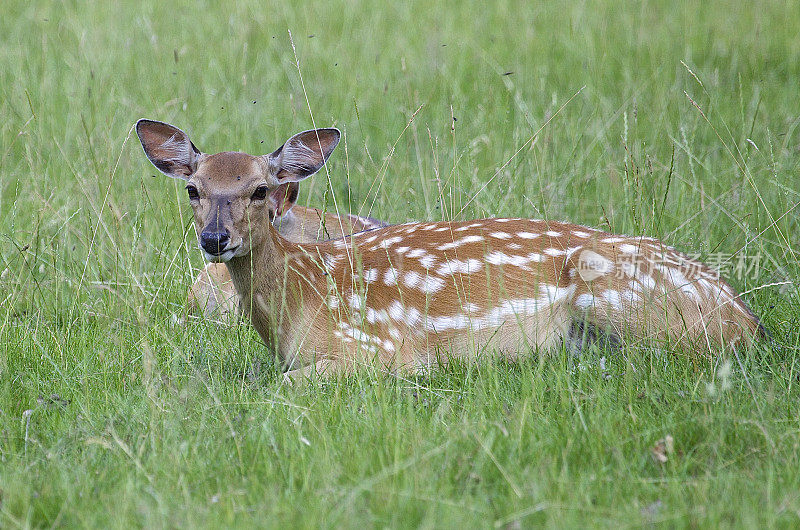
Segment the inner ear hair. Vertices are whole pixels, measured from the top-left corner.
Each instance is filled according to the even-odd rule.
[[[188,179],[196,170],[198,162],[203,156],[199,149],[191,142],[187,134],[178,128],[166,123],[150,120],[139,120],[136,125],[136,131],[146,155],[156,168],[166,175],[175,178]]]
[[[291,182],[288,186],[287,195],[286,199],[291,205],[295,204],[299,196],[299,184],[296,182]]]
[[[340,132],[334,128],[317,129],[301,132],[288,139],[285,144],[267,157],[271,169],[277,180],[281,182],[290,181],[299,181],[315,173],[321,169],[339,142]]]
[[[299,184],[296,182],[288,182],[279,185],[270,191],[270,202],[274,209],[270,208],[270,213],[279,216],[285,215],[295,204],[299,194]]]

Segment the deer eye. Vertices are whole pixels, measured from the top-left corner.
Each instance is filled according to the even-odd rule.
[[[187,185],[186,188],[189,198],[192,201],[199,200],[199,193],[197,189],[194,185]]]
[[[257,201],[264,200],[266,197],[268,192],[268,188],[265,184],[260,186],[258,186],[252,195],[251,200]]]

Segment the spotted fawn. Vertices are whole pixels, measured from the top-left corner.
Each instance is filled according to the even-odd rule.
[[[655,239],[617,235],[572,223],[514,218],[448,222],[416,222],[373,229],[336,240],[301,244],[283,238],[272,222],[285,211],[292,186],[321,169],[339,141],[340,132],[332,127],[298,133],[270,155],[256,156],[238,152],[201,154],[182,131],[158,122],[140,120],[136,130],[150,161],[166,175],[185,180],[200,245],[208,261],[226,264],[243,308],[261,337],[279,356],[291,377],[345,373],[362,364],[389,370],[413,370],[484,352],[512,359],[529,350],[546,351],[562,344],[575,349],[598,337],[621,345],[656,341],[708,356],[726,347],[744,347],[763,334],[759,321],[735,291],[708,266]]]

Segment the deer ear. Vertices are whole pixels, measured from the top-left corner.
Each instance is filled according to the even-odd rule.
[[[198,162],[203,155],[193,144],[186,133],[174,126],[161,122],[142,119],[136,123],[136,131],[146,155],[156,168],[167,176],[187,180],[196,171]]]
[[[299,192],[299,184],[296,182],[287,182],[279,185],[271,191],[269,197],[271,209],[276,217],[280,217],[284,215],[293,207],[297,200]]]
[[[324,128],[305,131],[297,134],[288,139],[282,147],[269,155],[265,155],[272,173],[279,182],[297,182],[310,176],[321,169],[339,142],[341,134],[337,128]]]

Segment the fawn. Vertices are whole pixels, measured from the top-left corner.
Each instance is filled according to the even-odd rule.
[[[417,222],[374,229],[337,240],[310,244],[293,243],[281,237],[270,221],[285,209],[288,188],[322,168],[340,139],[339,131],[332,128],[300,132],[270,155],[254,156],[236,151],[202,155],[183,132],[144,119],[137,123],[137,132],[150,161],[167,176],[184,179],[205,259],[226,264],[245,311],[262,339],[274,349],[292,379],[315,373],[325,376],[348,372],[361,363],[387,369],[417,369],[453,358],[474,356],[483,350],[512,359],[527,349],[547,350],[562,344],[574,349],[599,336],[617,344],[650,339],[708,354],[721,347],[743,347],[764,335],[758,319],[725,281],[714,270],[653,238],[621,236],[566,222],[523,219],[487,219],[459,222]]]

